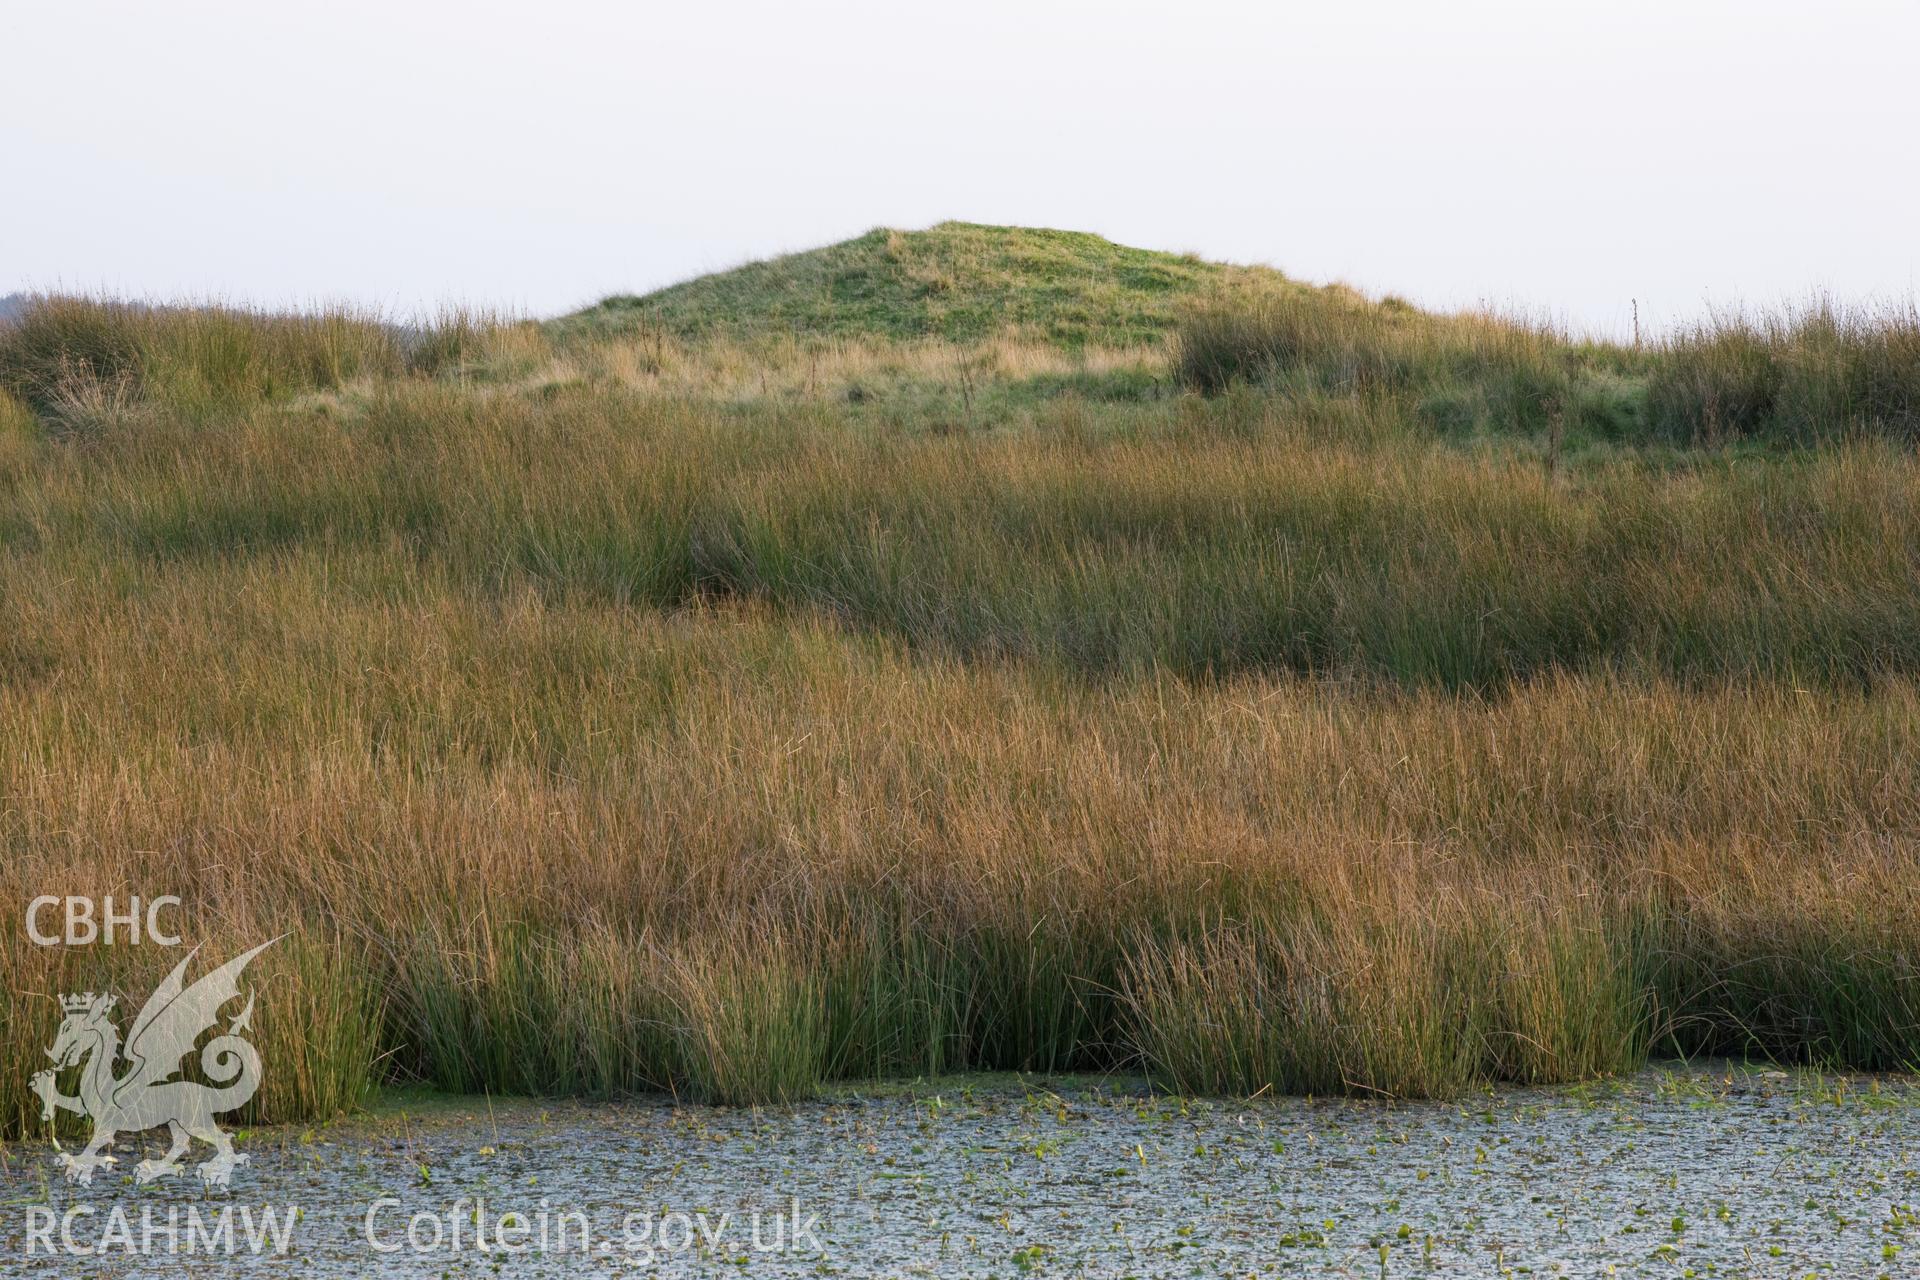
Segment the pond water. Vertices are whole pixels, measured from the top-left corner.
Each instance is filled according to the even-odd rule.
[[[1712,1063],[1573,1088],[1503,1089],[1440,1104],[1291,1099],[1194,1101],[1152,1094],[1139,1081],[972,1077],[885,1088],[782,1109],[725,1109],[646,1100],[614,1105],[390,1098],[377,1113],[312,1132],[255,1131],[240,1144],[250,1156],[227,1192],[207,1192],[190,1173],[141,1188],[131,1178],[137,1147],[85,1187],[67,1185],[49,1146],[18,1144],[0,1153],[0,1273],[49,1276],[312,1275],[1179,1276],[1920,1276],[1920,1085],[1907,1078],[1818,1075]]]

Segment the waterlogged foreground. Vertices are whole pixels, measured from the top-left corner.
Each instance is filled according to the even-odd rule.
[[[331,1276],[663,1274],[1016,1276],[1493,1275],[1905,1276],[1920,1256],[1920,1084],[1911,1079],[1810,1075],[1725,1065],[1650,1071],[1628,1081],[1550,1090],[1502,1090],[1445,1104],[1302,1100],[1193,1101],[1153,1095],[1126,1081],[962,1079],[778,1109],[728,1109],[645,1101],[615,1106],[438,1100],[313,1132],[254,1132],[230,1195],[208,1195],[189,1179],[141,1190],[126,1176],[136,1152],[88,1189],[62,1184],[46,1147],[19,1144],[4,1151],[4,1274],[95,1276],[259,1274]]]

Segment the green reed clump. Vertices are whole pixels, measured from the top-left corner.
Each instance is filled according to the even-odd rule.
[[[968,1064],[982,1069],[1055,1071],[1106,1066],[1125,1055],[1117,1040],[1111,999],[1122,958],[1118,940],[1097,917],[1090,919],[1068,902],[1023,903],[1015,893],[989,919],[977,922],[963,935],[971,983],[967,1046]]]
[[[15,323],[0,329],[0,388],[27,401],[42,413],[73,426],[134,403],[192,417],[339,388],[359,380],[457,372],[488,356],[504,356],[528,341],[491,317],[450,310],[425,322],[397,326],[365,313],[336,308],[297,313],[273,313],[215,306],[160,306],[63,296],[36,298]]]
[[[129,305],[50,295],[33,301],[13,324],[0,329],[0,387],[44,412],[57,408],[80,384],[115,385],[136,383],[142,371],[141,327],[147,322],[142,311]]]
[[[1131,960],[1124,987],[1131,1036],[1145,1066],[1183,1092],[1248,1095],[1265,1092],[1382,1094],[1392,1096],[1447,1096],[1478,1080],[1483,1048],[1477,1010],[1452,972],[1454,958],[1446,932],[1418,919],[1323,923],[1303,917],[1216,928],[1194,941],[1144,945]]]
[[[1545,325],[1481,314],[1435,315],[1401,305],[1373,304],[1343,289],[1268,288],[1223,294],[1190,309],[1181,324],[1174,372],[1183,385],[1213,396],[1240,382],[1283,391],[1292,399],[1327,393],[1369,399],[1396,398],[1416,406],[1425,421],[1455,431],[1486,427],[1519,431],[1584,430],[1608,437],[1632,432],[1642,393],[1619,376],[1632,370],[1631,354],[1604,344],[1580,343]]]
[[[258,991],[254,1038],[264,1063],[261,1087],[242,1114],[254,1123],[280,1123],[349,1113],[381,1079],[383,976],[355,962],[356,951],[323,922],[286,933],[249,967],[245,983]],[[229,955],[203,946],[198,958],[221,964]]]
[[[337,1117],[357,1107],[380,1077],[383,1057],[381,1011],[383,977],[353,963],[353,950],[323,921],[282,935],[249,965],[241,981],[243,996],[222,1006],[213,1027],[223,1034],[239,1019],[249,994],[254,1004],[251,1025],[242,1032],[259,1048],[263,1068],[259,1090],[238,1114],[250,1123],[280,1123]],[[21,946],[4,961],[13,979],[31,985],[0,992],[0,1022],[9,1032],[0,1067],[17,1073],[18,1087],[8,1089],[0,1106],[0,1133],[48,1133],[38,1098],[26,1089],[30,1075],[50,1065],[43,1051],[53,1044],[63,1015],[58,996],[88,991],[114,993],[119,1000],[110,1016],[122,1036],[130,1034],[147,998],[173,967],[185,962],[187,984],[264,939],[240,930],[197,941],[197,949],[148,946]],[[85,1135],[91,1122],[64,1111],[57,1114],[50,1130],[64,1137]],[[200,1058],[191,1052],[184,1058],[185,1079],[200,1079]],[[65,1072],[61,1084],[70,1093],[75,1085],[74,1072]],[[113,1065],[117,1074],[127,1070],[125,1061]]]
[[[1621,899],[1608,904],[1563,885],[1560,892],[1520,898],[1495,895],[1482,888],[1331,909],[1286,910],[1235,923],[1222,921],[1185,939],[1143,941],[1133,949],[1121,983],[1127,1035],[1149,1070],[1183,1091],[1248,1095],[1265,1091],[1443,1096],[1486,1082],[1565,1082],[1633,1070],[1646,1062],[1654,1015],[1653,977],[1634,944],[1633,917]]]
[[[47,413],[71,415],[75,405],[107,393],[148,401],[180,413],[200,414],[337,386],[355,378],[391,374],[402,368],[393,332],[374,319],[344,311],[275,315],[215,307],[161,307],[51,295],[34,301],[16,323],[0,331],[0,384]]]
[[[1548,904],[1505,903],[1482,911],[1475,963],[1489,983],[1484,1021],[1486,1044],[1485,1072],[1493,1079],[1526,1083],[1549,1083],[1625,1073],[1645,1064],[1657,1016],[1652,977],[1634,940],[1634,912],[1625,904],[1601,907],[1590,897],[1569,893]]]
[[[516,1094],[613,1096],[657,1089],[723,1104],[786,1101],[813,1095],[827,1077],[835,1024],[828,1011],[829,969],[773,933],[696,938],[601,927],[575,931],[515,923],[445,927],[423,934],[401,957],[387,1034],[409,1075],[455,1091]],[[899,1030],[891,1018],[880,1025],[883,1035]]]
[[[827,1051],[822,1069],[828,1078],[878,1078],[938,1075],[965,1067],[971,1061],[968,1037],[971,968],[963,958],[966,947],[934,918],[912,916],[899,907],[891,912],[876,908],[838,920],[830,931],[831,945],[819,960],[825,993]]]
[[[1910,1071],[1920,1067],[1920,958],[1912,916],[1898,896],[1879,893],[1814,899],[1791,911],[1751,911],[1731,902],[1699,904],[1670,921],[1660,976],[1666,1019],[1664,1045],[1683,1053],[1741,1055],[1826,1066]]]
[[[403,367],[411,373],[434,377],[453,375],[491,381],[530,374],[554,353],[539,325],[494,313],[445,307],[429,318],[392,328]]]
[[[418,931],[397,958],[391,1038],[409,1048],[404,1068],[418,1077],[457,1091],[533,1094],[573,1091],[583,1079],[581,1037],[556,1034],[556,1024],[564,1028],[570,948],[558,934],[518,921],[495,924],[482,920]]]
[[[1720,315],[1675,335],[1653,356],[1648,381],[1648,420],[1657,432],[1688,443],[1714,443],[1745,437],[1765,437],[1807,444],[1858,433],[1884,434],[1906,442],[1920,439],[1920,312],[1915,306],[1849,309],[1825,298],[1774,313]]]
[[[824,1082],[830,1053],[828,987],[821,968],[778,934],[753,937],[742,935],[685,944],[672,952],[665,978],[676,1020],[680,1068],[676,1082],[696,1099],[727,1104],[779,1103],[815,1096]]]
[[[1425,421],[1453,432],[1483,427],[1630,441],[1714,445],[1750,438],[1799,445],[1870,433],[1908,442],[1920,435],[1920,311],[1913,305],[1851,309],[1825,299],[1772,312],[1719,314],[1643,349],[1573,340],[1549,327],[1482,315],[1439,315],[1360,299],[1344,290],[1266,289],[1221,294],[1192,308],[1181,323],[1175,370],[1182,384],[1212,396],[1236,384],[1256,384],[1294,398],[1329,393],[1365,398],[1395,397],[1414,406]]]

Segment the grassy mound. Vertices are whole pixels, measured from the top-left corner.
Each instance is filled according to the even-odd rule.
[[[840,244],[775,258],[699,278],[643,296],[619,296],[556,323],[561,332],[607,333],[655,326],[682,337],[727,336],[737,338],[801,334],[902,339],[930,337],[966,342],[1011,330],[1067,347],[1156,344],[1174,327],[1181,307],[1242,270],[1192,257],[1125,247],[1089,233],[947,222],[917,233],[878,229]],[[1248,268],[1245,273],[1282,279],[1277,272]]]
[[[1210,396],[1244,382],[1297,407],[1302,399],[1349,401],[1367,418],[1403,416],[1444,435],[1528,432],[1562,443],[1715,445],[1743,440],[1802,445],[1865,434],[1910,441],[1920,434],[1920,317],[1911,304],[1881,309],[1848,308],[1823,299],[1773,313],[1720,315],[1645,348],[1578,338],[1551,325],[1486,313],[1445,314],[1420,310],[1396,298],[1370,299],[1342,285],[1307,287],[1271,269],[1240,267],[1122,246],[1087,233],[949,222],[919,233],[879,229],[849,241],[708,275],[643,296],[618,296],[547,326],[554,339],[593,341],[652,335],[698,344],[721,341],[764,352],[767,339],[834,340],[881,345],[919,340],[968,345],[1011,338],[1075,354],[1098,348],[1161,348],[1169,354],[1171,381]],[[973,421],[976,388],[962,381],[963,418]]]

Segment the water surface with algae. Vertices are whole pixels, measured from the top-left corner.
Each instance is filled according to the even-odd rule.
[[[849,1092],[821,1102],[755,1111],[647,1100],[611,1105],[391,1097],[372,1114],[312,1132],[257,1131],[241,1143],[251,1156],[228,1194],[207,1194],[190,1176],[142,1189],[128,1176],[138,1149],[89,1188],[66,1186],[47,1147],[20,1143],[4,1152],[0,1274],[98,1276],[268,1274],[317,1277],[614,1274],[810,1276],[1575,1276],[1920,1277],[1920,1084],[1907,1078],[1812,1074],[1712,1063],[1573,1088],[1496,1090],[1445,1103],[1291,1099],[1187,1100],[1150,1092],[1140,1081],[974,1077]],[[284,1254],[168,1254],[164,1224],[192,1209],[208,1221],[224,1205],[244,1240],[243,1212],[293,1208]],[[37,1211],[60,1254],[27,1256],[29,1215]]]

